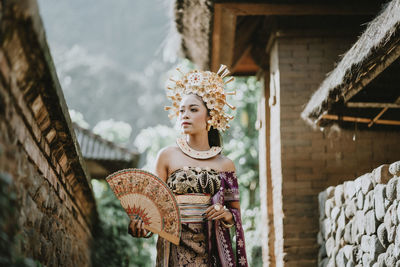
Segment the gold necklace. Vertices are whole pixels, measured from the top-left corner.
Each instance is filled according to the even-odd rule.
[[[176,139],[176,142],[178,146],[181,150],[182,152],[191,157],[197,159],[206,159],[211,158],[215,156],[221,152],[222,148],[217,146],[212,146],[209,150],[203,151],[199,151],[192,148],[188,145],[185,138],[181,137]]]

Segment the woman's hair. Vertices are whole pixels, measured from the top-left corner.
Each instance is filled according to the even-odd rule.
[[[208,132],[208,140],[210,147],[215,146],[221,146],[222,144],[222,138],[219,131],[212,126],[211,126],[209,131]],[[203,103],[207,110],[207,114],[210,115],[210,108],[209,110],[205,103],[203,100]]]
[[[222,142],[222,138],[218,130],[212,127],[211,125],[211,127],[208,133],[208,140],[210,147],[215,146],[221,146]]]

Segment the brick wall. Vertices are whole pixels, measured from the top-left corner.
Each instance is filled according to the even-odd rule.
[[[286,266],[311,266],[316,264],[318,252],[317,238],[318,226],[318,205],[317,196],[319,192],[331,185],[336,185],[351,177],[355,178],[368,171],[382,164],[393,162],[399,159],[400,137],[400,132],[386,132],[358,131],[355,142],[353,139],[354,131],[332,129],[328,132],[322,132],[314,131],[300,119],[300,114],[311,95],[323,80],[327,72],[331,71],[340,54],[344,53],[350,46],[352,40],[336,37],[281,37],[276,40],[271,52],[271,61],[275,60],[276,68],[271,64],[271,82],[275,78],[275,83],[270,83],[271,95],[276,94],[276,104],[271,107],[271,158],[272,184],[275,190],[274,199],[276,207],[274,211],[275,231],[275,250],[276,258],[283,257]],[[279,231],[282,231],[282,244],[278,244]],[[282,202],[282,216],[278,203]],[[278,226],[282,222],[282,229]],[[277,197],[282,194],[281,200]],[[273,92],[274,85],[277,90]]]
[[[60,181],[61,177],[55,176],[55,182],[60,186],[56,189],[50,180],[54,178],[50,174],[45,175],[42,171],[52,172],[53,168],[47,160],[40,163],[42,170],[34,161],[39,159],[31,155],[39,155],[39,158],[45,156],[34,143],[30,143],[29,154],[21,144],[11,126],[2,118],[0,122],[0,169],[1,175],[10,177],[12,181],[7,190],[8,194],[15,194],[16,198],[13,217],[17,220],[11,222],[15,228],[14,243],[8,244],[22,256],[30,258],[48,266],[90,266],[90,253],[89,249],[91,237],[91,233],[81,214],[74,213],[71,208],[74,204],[73,196],[68,196]],[[16,112],[9,109],[9,103],[7,103],[7,113]],[[0,96],[4,96],[4,88],[0,88]],[[0,229],[8,233],[7,229]],[[26,127],[24,131],[28,134]]]
[[[8,247],[8,251],[2,251],[1,263],[15,261],[18,257],[29,258],[48,266],[90,266],[90,248],[93,228],[96,222],[97,214],[90,182],[71,125],[64,98],[60,87],[46,42],[37,8],[36,2],[29,0],[5,2],[0,11],[1,20],[0,27],[1,40],[0,45],[0,178],[2,190],[13,200],[10,212],[0,214],[0,231],[3,237],[7,234],[8,240],[1,238],[1,248]]]

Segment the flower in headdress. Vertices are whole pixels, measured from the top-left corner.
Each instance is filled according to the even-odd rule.
[[[204,86],[202,86],[198,88],[197,93],[200,97],[203,97],[206,92],[206,91]]]
[[[208,92],[206,92],[203,96],[203,98],[202,96],[203,101],[207,103],[211,98],[211,94]]]
[[[207,108],[209,109],[213,109],[215,104],[215,100],[212,98],[208,100],[206,106],[207,104]]]
[[[221,78],[217,75],[213,75],[213,73],[209,71],[206,71],[206,74],[207,72],[209,78],[208,79],[209,83],[211,84],[215,84],[220,82],[219,78]]]
[[[203,79],[202,75],[201,74],[201,73],[195,71],[195,72],[192,73],[188,75],[188,80],[190,85],[195,86],[197,86],[201,84]]]
[[[177,87],[180,88],[185,88],[185,86],[183,82],[181,81],[177,81],[176,84]]]

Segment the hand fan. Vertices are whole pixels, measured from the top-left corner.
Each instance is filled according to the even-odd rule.
[[[158,234],[165,239],[177,245],[179,244],[181,231],[180,214],[176,199],[173,193],[163,181],[155,175],[144,170],[138,169],[125,169],[116,172],[108,176],[106,180],[123,207],[131,219],[136,219],[140,218],[144,224],[144,228],[154,233]]]

